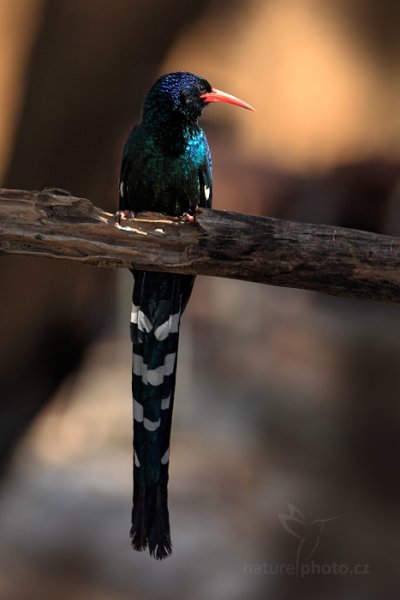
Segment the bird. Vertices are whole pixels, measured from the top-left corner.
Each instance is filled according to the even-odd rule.
[[[192,291],[195,276],[131,269],[134,281],[132,300],[130,331],[133,350],[132,377],[132,390],[134,419],[133,504],[130,535],[133,548],[139,552],[148,548],[151,556],[161,561],[172,553],[168,505],[168,482],[170,437],[175,388],[180,321]],[[150,89],[144,101],[141,123],[132,129],[124,146],[119,182],[119,224],[141,212],[157,212],[195,222],[198,207],[210,208],[212,201],[212,168],[211,155],[205,132],[199,127],[199,120],[204,108],[211,102],[225,102],[254,111],[251,105],[210,85],[208,81],[192,73],[181,71],[162,75]]]

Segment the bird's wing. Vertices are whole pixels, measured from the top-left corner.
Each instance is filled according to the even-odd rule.
[[[205,159],[199,170],[200,196],[199,206],[205,208],[211,208],[212,202],[212,168],[211,153],[208,145],[207,140],[205,140],[206,150],[206,154]]]
[[[128,202],[128,189],[127,189],[129,174],[131,167],[132,159],[129,151],[131,143],[132,137],[137,127],[134,127],[130,133],[125,144],[123,152],[122,159],[119,181],[119,210],[130,210],[131,208]]]

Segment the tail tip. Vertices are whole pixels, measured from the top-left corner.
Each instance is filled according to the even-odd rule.
[[[131,543],[134,550],[138,551],[142,551],[146,550],[148,544],[146,539],[143,539],[143,536],[139,535],[139,532],[132,528],[130,532]]]
[[[172,549],[167,499],[167,487],[165,483],[161,484],[157,483],[149,486],[137,486],[135,489],[135,494],[132,515],[132,524],[130,532],[131,541],[133,549],[139,551],[144,551],[148,546],[150,555],[157,560],[163,560],[172,554]]]
[[[130,534],[132,547],[136,551],[141,552],[145,550],[149,547],[149,551],[150,555],[157,560],[162,560],[168,558],[172,553],[172,546],[170,538],[167,539],[160,543],[154,544],[156,545],[149,544],[147,540],[141,539],[142,538],[136,534],[139,532],[131,530]]]
[[[154,558],[158,560],[162,560],[168,558],[172,553],[172,545],[169,539],[161,543],[157,544],[153,547],[149,547],[150,555]]]

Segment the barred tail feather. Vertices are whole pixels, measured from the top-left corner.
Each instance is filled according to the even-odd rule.
[[[148,542],[150,555],[159,560],[166,558],[172,553],[172,548],[170,531],[167,490],[167,483],[161,484],[160,483],[153,486],[148,487],[146,493],[148,525]]]
[[[194,277],[162,273],[134,271],[134,284],[131,319],[131,334],[133,345],[132,389],[134,409],[134,497],[131,534],[133,549],[142,551],[148,546],[151,555],[157,559],[165,558],[172,553],[169,520],[167,483],[168,485],[169,445],[176,373],[176,361],[181,311],[181,307],[185,307],[193,285]]]
[[[132,513],[132,525],[130,533],[133,548],[138,551],[142,551],[146,549],[147,545],[146,519],[145,500],[145,486],[135,486],[134,495],[134,501]]]

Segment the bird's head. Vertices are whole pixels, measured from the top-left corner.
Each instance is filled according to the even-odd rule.
[[[184,124],[196,124],[201,115],[203,109],[209,102],[225,102],[254,111],[253,107],[247,103],[231,95],[212,87],[208,81],[188,72],[175,72],[160,77],[151,88],[145,100],[143,114],[144,121],[148,122],[174,120],[178,121]]]

